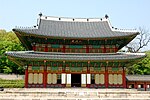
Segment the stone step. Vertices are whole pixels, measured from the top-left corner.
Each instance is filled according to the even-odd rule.
[[[28,89],[22,88],[24,89],[4,89],[4,91],[0,92],[0,100],[12,100],[13,97],[13,100],[56,100],[54,99],[61,100],[106,100],[106,98],[112,100],[112,98],[116,98],[116,100],[125,100],[129,99],[134,100],[138,100],[138,98],[142,99],[143,100],[148,100],[150,97],[150,92],[148,91],[140,91],[129,89],[86,89],[82,88],[78,89],[74,88],[56,89],[42,89],[32,88]],[[19,99],[22,98],[24,99]]]

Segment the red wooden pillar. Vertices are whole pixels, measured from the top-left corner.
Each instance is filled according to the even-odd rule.
[[[108,88],[108,70],[106,66],[105,71],[105,88]]]
[[[118,49],[115,45],[115,52],[119,51],[118,50]]]
[[[45,44],[45,52],[48,52],[48,44]]]
[[[90,46],[86,45],[86,53],[89,53],[89,47]]]
[[[104,53],[106,53],[106,45],[104,45],[103,52]]]
[[[123,80],[123,88],[126,88],[126,76],[125,71],[126,73],[125,68],[124,66],[123,68],[122,78]]]
[[[63,53],[65,53],[65,46],[64,44],[62,49]]]
[[[47,71],[46,60],[44,60],[44,66],[45,64],[44,69],[43,78],[43,82],[44,88],[46,88],[47,82]]]
[[[46,88],[47,84],[47,71],[45,69],[43,75],[43,80],[44,88]]]
[[[29,87],[28,86],[28,68],[26,68],[25,71],[25,88]]]
[[[138,87],[138,85],[136,81],[135,83],[135,89],[139,88]]]
[[[103,53],[106,53],[106,45],[107,39],[105,39],[104,48],[103,49]]]
[[[36,50],[36,46],[34,45],[33,44],[32,48],[35,52]]]
[[[144,82],[144,88],[146,92],[147,90],[147,84],[148,83]]]
[[[127,81],[126,88],[129,88],[129,83]]]

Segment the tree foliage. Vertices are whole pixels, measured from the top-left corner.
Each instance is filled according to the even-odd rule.
[[[133,74],[146,75],[150,75],[150,51],[147,51],[146,53],[147,55],[148,56],[139,62],[135,64],[134,65],[127,68],[127,74]]]
[[[10,73],[23,74],[23,68],[21,68],[17,65],[11,61],[5,56],[5,52],[8,51],[20,51],[25,50],[21,43],[15,34],[16,33],[11,32],[7,32],[4,30],[0,30],[0,73]]]

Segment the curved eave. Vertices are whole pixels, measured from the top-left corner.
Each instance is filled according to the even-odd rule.
[[[9,56],[8,55],[8,59],[10,59],[12,61],[17,65],[21,67],[25,64],[20,63],[18,60],[17,61],[15,57]]]
[[[127,81],[131,82],[135,81],[138,82],[136,81],[143,82],[150,82],[150,75],[127,75],[126,78]]]
[[[26,36],[31,36],[45,38],[49,38],[64,39],[81,39],[85,40],[89,39],[87,40],[91,40],[95,39],[93,40],[104,39],[117,38],[121,38],[135,36],[139,34],[139,32],[127,32],[132,34],[124,35],[125,32],[121,32],[122,35],[120,36],[107,36],[103,37],[99,36],[83,37],[77,37],[73,36],[75,37],[61,36],[56,36],[50,35],[52,36],[48,35],[36,34],[38,33],[33,31],[37,30],[39,29],[13,29],[14,32],[18,32],[21,34],[19,35]]]
[[[22,43],[24,47],[26,47],[27,50],[31,50],[32,47],[28,45],[30,43],[26,43],[29,42],[22,38],[24,37],[22,37],[23,35],[19,33],[21,32],[15,31],[13,30],[19,39]]]
[[[16,58],[27,60],[31,59],[46,60],[60,60],[75,61],[128,61],[126,62],[130,61],[144,58],[147,55],[143,54],[139,54],[123,53],[112,53],[102,54],[84,53],[81,54],[80,52],[79,54],[75,53],[71,54],[72,53],[51,53],[39,52],[35,52],[31,51],[29,52],[7,52],[6,54],[9,56]]]

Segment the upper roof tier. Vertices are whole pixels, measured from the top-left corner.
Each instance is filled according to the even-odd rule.
[[[135,30],[129,30],[113,28],[110,23],[108,17],[105,16],[104,18],[74,18],[56,17],[44,16],[40,16],[40,17],[38,20],[38,25],[32,28],[21,28],[23,27],[14,28],[13,31],[21,32],[25,33],[29,35],[38,35],[54,37],[73,38],[105,38],[116,37],[120,37],[136,35],[139,33]]]

